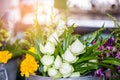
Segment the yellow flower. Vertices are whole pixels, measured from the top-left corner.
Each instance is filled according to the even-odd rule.
[[[34,47],[32,47],[27,51],[29,51],[36,54],[36,51]],[[26,58],[33,59],[31,58],[35,58],[29,54],[26,54]]]
[[[34,47],[32,47],[28,50],[31,52],[36,53],[36,51]]]
[[[28,54],[26,54],[26,56],[24,60],[22,62],[20,66],[21,75],[23,76],[26,75],[24,76],[29,77],[30,74],[34,74],[34,72],[38,69],[39,65],[38,66],[37,62],[34,57]],[[34,53],[36,52],[35,49],[35,48],[32,47],[32,48],[28,50]]]
[[[0,62],[4,63],[8,63],[6,62],[12,57],[12,53],[11,53],[8,51],[0,51]]]
[[[21,74],[22,76],[26,75],[24,76],[29,77],[30,74],[34,74],[34,73],[37,69],[39,67],[37,63],[34,58],[30,59],[29,58],[25,58],[22,62],[20,68]]]

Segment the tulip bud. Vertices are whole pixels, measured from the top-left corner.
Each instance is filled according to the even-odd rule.
[[[66,26],[64,21],[60,21],[60,25],[59,23],[56,30],[58,37],[59,37],[64,33]]]
[[[56,32],[53,33],[53,34],[48,37],[48,41],[49,41],[55,45],[57,45],[58,40],[58,36]]]
[[[41,58],[41,62],[44,66],[48,66],[52,65],[52,64],[54,60],[54,56],[46,55],[45,55]]]
[[[64,60],[70,63],[74,63],[77,59],[76,56],[73,55],[69,49],[69,47],[62,56]]]
[[[39,44],[40,50],[43,54],[46,54],[45,47],[41,44]]]
[[[54,53],[55,49],[55,45],[50,42],[47,42],[45,46],[45,50],[46,54],[48,54],[52,55]]]
[[[62,63],[62,60],[60,56],[58,54],[54,62],[54,67],[57,69],[59,69]]]
[[[74,70],[73,66],[67,63],[62,63],[62,64],[59,70],[60,72],[63,76],[63,77],[67,77],[71,75],[71,74]]]
[[[43,66],[43,71],[46,72],[47,72],[48,68],[47,66]]]
[[[74,41],[70,47],[71,52],[75,54],[76,55],[77,55],[81,54],[84,49],[84,45],[77,39],[75,42]]]
[[[73,72],[70,77],[80,77],[80,72]]]
[[[53,77],[57,75],[58,71],[54,68],[49,68],[48,71],[48,75],[51,77]]]

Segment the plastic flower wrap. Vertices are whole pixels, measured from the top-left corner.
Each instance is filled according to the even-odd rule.
[[[64,25],[64,28],[62,25],[62,30],[60,33],[61,28],[54,28],[53,30],[49,29],[45,30],[42,30],[37,21],[36,21],[34,26],[33,29],[27,31],[27,36],[28,40],[26,39],[31,45],[32,47],[33,45],[36,51],[36,54],[28,53],[28,54],[32,55],[37,62],[38,62],[39,68],[37,67],[38,69],[35,68],[34,72],[32,73],[29,70],[29,66],[28,64],[27,74],[32,74],[36,71],[38,72],[36,73],[42,75],[40,76],[45,76],[55,78],[61,78],[74,77],[78,77],[88,75],[92,75],[97,77],[101,77],[105,76],[106,78],[106,73],[110,71],[111,71],[113,75],[116,69],[119,73],[120,69],[120,60],[119,62],[120,56],[120,52],[118,48],[116,48],[115,43],[115,38],[112,38],[113,35],[108,36],[107,38],[103,38],[101,34],[104,29],[104,25],[98,30],[88,35],[87,37],[83,35],[74,34],[74,24],[70,26],[69,27]],[[27,77],[28,77],[28,75],[24,75]]]

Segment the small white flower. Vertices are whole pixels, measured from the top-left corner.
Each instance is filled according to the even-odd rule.
[[[44,55],[41,59],[41,63],[45,66],[49,66],[53,63],[54,59],[54,56],[46,55]]]
[[[76,56],[74,56],[70,50],[69,51],[69,47],[62,56],[64,60],[70,63],[74,63],[77,59]]]
[[[84,45],[77,39],[75,42],[74,41],[70,47],[71,52],[75,54],[76,55],[77,55],[81,54],[84,49]]]
[[[39,44],[40,50],[43,54],[46,54],[45,47],[41,44]]]
[[[46,72],[47,72],[48,68],[47,66],[43,66],[43,71]]]
[[[56,32],[53,33],[53,34],[48,37],[48,41],[52,42],[54,45],[57,45],[58,40],[58,36]]]
[[[70,77],[80,77],[80,72],[73,72]]]
[[[45,50],[46,54],[52,55],[54,53],[55,49],[55,45],[50,42],[47,42],[45,46]]]
[[[54,68],[49,68],[48,71],[48,75],[51,77],[53,77],[57,75],[58,73],[58,71]]]
[[[60,21],[60,22],[57,27],[56,32],[59,38],[62,34],[63,34],[66,28],[65,22],[64,21]]]
[[[54,67],[57,69],[59,69],[62,63],[62,60],[60,56],[58,54],[54,62]]]
[[[62,64],[59,70],[60,72],[63,76],[63,77],[67,77],[71,75],[71,74],[74,70],[73,66],[68,63],[62,63]]]

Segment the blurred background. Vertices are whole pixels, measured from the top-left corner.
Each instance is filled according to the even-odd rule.
[[[5,27],[6,28],[11,32],[12,36],[17,36],[14,38],[19,38],[23,37],[23,31],[24,31],[32,26],[34,22],[35,17],[37,17],[34,15],[37,15],[39,24],[44,27],[45,25],[51,23],[53,20],[53,22],[57,22],[58,19],[59,21],[61,26],[65,23],[62,21],[66,21],[66,25],[70,25],[74,23],[80,28],[76,31],[83,33],[91,30],[91,31],[95,29],[100,27],[104,24],[106,28],[113,28],[114,25],[110,18],[106,15],[106,13],[110,13],[112,16],[116,17],[117,20],[120,21],[120,0],[0,0],[0,18],[4,21]]]

